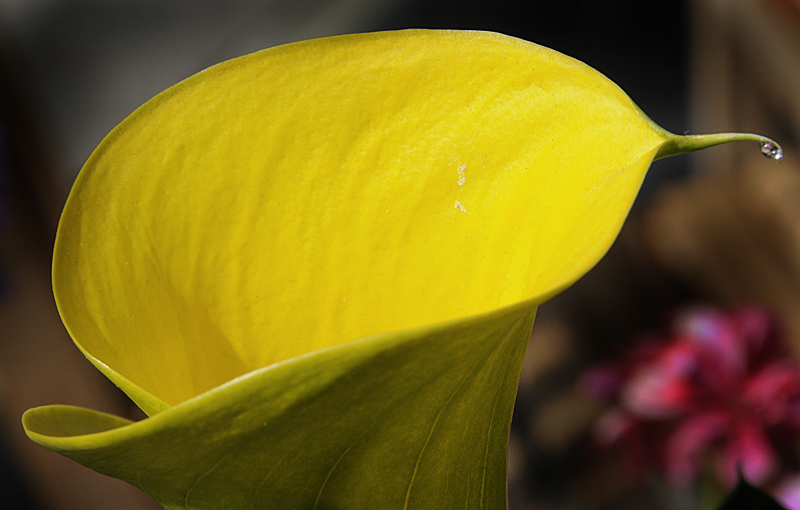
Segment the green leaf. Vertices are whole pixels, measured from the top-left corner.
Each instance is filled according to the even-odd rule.
[[[90,157],[75,183],[62,215],[54,251],[53,279],[56,301],[67,329],[83,354],[151,416],[137,424],[80,408],[52,406],[28,410],[22,421],[30,438],[95,470],[137,485],[168,508],[291,508],[318,509],[505,508],[505,448],[520,366],[537,305],[574,282],[600,259],[617,236],[652,159],[719,143],[715,137],[677,137],[654,125],[618,87],[589,67],[538,45],[492,33],[414,30],[327,38],[274,48],[217,65],[158,95],[113,130]],[[756,135],[732,135],[762,142]]]

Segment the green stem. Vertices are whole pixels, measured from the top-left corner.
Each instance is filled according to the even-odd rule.
[[[782,155],[782,150],[779,144],[771,139],[760,135],[745,133],[729,133],[698,135],[688,135],[682,136],[669,133],[665,133],[667,139],[661,146],[655,156],[655,160],[681,154],[685,154],[713,146],[735,141],[756,141],[762,143],[762,153],[773,159],[781,159]],[[773,148],[772,155],[768,154],[768,148]]]

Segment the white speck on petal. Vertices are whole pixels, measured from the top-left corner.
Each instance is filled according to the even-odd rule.
[[[465,172],[464,172],[467,167],[467,164],[463,163],[457,167],[457,168],[459,176],[458,183],[459,186],[463,186],[465,184],[466,180]]]
[[[457,200],[455,202],[455,208],[460,210],[465,213],[467,212],[463,205]]]

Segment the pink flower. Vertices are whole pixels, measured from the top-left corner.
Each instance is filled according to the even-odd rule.
[[[601,444],[608,446],[618,444],[625,447],[633,471],[641,472],[645,463],[655,463],[671,483],[683,487],[695,481],[710,461],[717,475],[731,487],[737,482],[739,469],[752,484],[761,484],[777,474],[780,464],[778,452],[783,450],[787,433],[800,431],[800,367],[788,358],[773,323],[764,312],[749,307],[728,314],[712,309],[694,309],[677,317],[668,335],[646,338],[622,361],[595,369],[583,376],[582,385],[595,396],[612,401],[615,405],[596,426],[596,437]]]
[[[775,497],[783,506],[789,510],[800,510],[800,473],[793,473],[784,477],[773,492]]]

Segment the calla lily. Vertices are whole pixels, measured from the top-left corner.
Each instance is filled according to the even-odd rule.
[[[93,153],[75,183],[63,213],[55,246],[53,277],[56,300],[65,325],[84,355],[150,416],[139,423],[76,407],[50,406],[28,410],[22,421],[31,439],[97,471],[126,480],[148,493],[167,508],[387,508],[505,508],[506,445],[519,372],[537,306],[588,272],[614,241],[652,159],[739,139],[770,141],[755,135],[675,136],[658,127],[613,83],[582,63],[531,43],[493,33],[415,30],[325,38],[277,47],[219,64],[159,94],[115,128]]]

